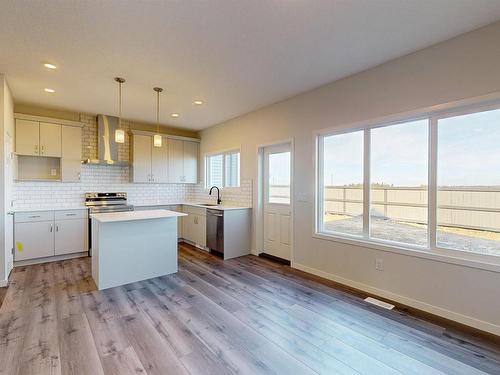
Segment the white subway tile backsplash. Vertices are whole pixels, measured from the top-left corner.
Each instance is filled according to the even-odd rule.
[[[253,193],[253,180],[249,179],[241,179],[239,188],[225,188],[221,189],[221,194],[222,204],[238,206],[252,207]],[[195,201],[199,201],[216,200],[216,195],[208,196],[209,190],[210,189],[206,189],[203,184],[194,185],[191,200]]]
[[[84,192],[127,192],[129,203],[135,205],[144,205],[171,202],[196,201],[204,202],[215,199],[214,195],[210,197],[202,184],[195,185],[187,184],[152,184],[148,183],[140,184],[129,182],[129,168],[125,167],[90,165],[82,165],[81,176],[81,182],[76,183],[24,181],[15,182],[13,191],[14,209],[24,209],[46,207],[72,207],[84,205]],[[231,205],[252,206],[252,180],[241,180],[241,188],[221,189],[223,204]]]
[[[26,181],[15,182],[13,192],[14,208],[21,208],[63,206],[75,206],[84,205],[84,192],[127,192],[129,202],[136,205],[156,203],[166,201],[178,202],[189,199],[192,186],[177,184],[135,184],[129,182],[129,168],[125,167],[86,165],[82,165],[81,182],[77,183],[47,182],[34,182]]]

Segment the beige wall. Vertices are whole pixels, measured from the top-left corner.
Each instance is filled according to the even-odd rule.
[[[14,110],[17,113],[56,118],[75,121],[81,121],[81,116],[83,115],[86,117],[90,116],[95,117],[95,114],[80,114],[81,113],[51,108],[41,107],[34,105],[22,103],[15,103]],[[170,126],[160,126],[160,132],[164,134],[176,135],[190,137],[197,137],[199,132]],[[138,122],[138,121],[123,119],[130,125],[130,129],[149,131],[156,132],[156,124]]]
[[[4,146],[6,134],[9,134],[13,139],[14,127],[13,109],[14,107],[12,96],[6,81],[4,75],[0,74],[0,155],[1,159],[0,164],[0,179],[3,183],[0,186],[0,242],[1,246],[0,255],[0,286],[4,286],[11,269],[12,263],[12,258],[11,247],[6,245],[10,242],[7,236],[13,236],[12,227],[6,224],[6,219],[12,220],[12,217],[5,215],[10,206],[11,196],[6,193],[6,187],[8,184],[12,185],[12,179],[8,180],[5,171],[5,162],[9,152]]]
[[[295,157],[294,176],[301,176],[294,181],[295,195],[304,194],[308,199],[304,202],[295,201],[294,237],[295,245],[294,262],[296,266],[419,308],[487,330],[500,334],[500,300],[492,297],[498,294],[500,273],[373,249],[313,238],[314,182],[313,153],[313,132],[318,129],[340,126],[500,91],[500,22],[384,64],[369,70],[253,112],[202,131],[201,154],[241,146],[241,178],[257,179],[257,145],[293,138],[295,143]],[[375,258],[384,258],[384,272],[376,272],[374,268]],[[254,237],[254,248],[258,253],[258,240]]]

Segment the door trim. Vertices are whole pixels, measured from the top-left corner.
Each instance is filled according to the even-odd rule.
[[[256,147],[256,156],[257,161],[256,170],[257,179],[256,188],[254,191],[254,208],[256,246],[256,256],[264,252],[264,237],[265,233],[264,228],[264,217],[265,213],[264,208],[264,165],[265,161],[264,156],[264,149],[267,147],[277,146],[286,144],[290,144],[291,160],[291,176],[290,199],[291,223],[291,230],[290,261],[292,265],[295,260],[295,175],[295,137],[285,139],[266,143],[258,144]]]

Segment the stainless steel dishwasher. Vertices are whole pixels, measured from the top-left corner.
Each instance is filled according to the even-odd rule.
[[[222,210],[207,209],[206,234],[206,244],[209,249],[216,252],[223,254],[224,252],[224,214]]]

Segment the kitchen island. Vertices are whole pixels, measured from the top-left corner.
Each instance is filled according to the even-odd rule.
[[[146,211],[133,211],[95,214],[91,215],[92,223],[92,276],[99,290],[165,275],[177,272],[177,232],[178,218],[187,214],[165,210],[148,210]]]

